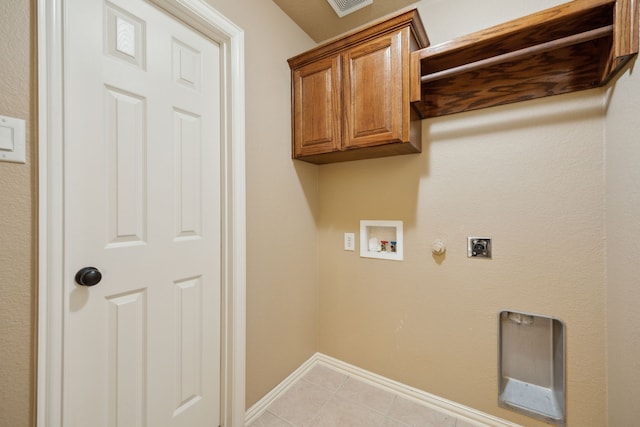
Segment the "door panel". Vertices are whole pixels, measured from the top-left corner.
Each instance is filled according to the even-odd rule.
[[[402,33],[399,31],[366,43],[349,50],[345,55],[345,72],[344,87],[346,115],[346,132],[344,142],[345,148],[353,148],[384,144],[391,142],[402,142],[403,93],[402,78]]]
[[[219,46],[140,0],[70,0],[65,3],[67,22],[65,29],[65,266],[66,270],[64,348],[63,408],[64,426],[218,426],[220,421],[220,193],[220,87]],[[100,284],[85,288],[74,283],[75,272],[84,266],[96,266],[104,275]]]
[[[109,410],[108,417],[115,421],[115,425],[122,426],[126,425],[137,426],[146,425],[145,384],[145,370],[146,330],[145,326],[146,312],[146,290],[139,290],[127,294],[107,297],[108,313],[107,318],[109,362],[108,370],[109,382]]]
[[[335,56],[299,68],[293,73],[294,119],[294,156],[304,156],[324,153],[341,150],[341,128],[342,100],[340,94],[340,57]]]
[[[144,131],[146,127],[146,99],[125,93],[115,88],[105,87],[106,104],[105,121],[106,129],[107,163],[106,167],[108,183],[108,247],[142,244],[146,241],[147,223],[146,195],[147,181],[145,155],[146,157],[146,141]]]

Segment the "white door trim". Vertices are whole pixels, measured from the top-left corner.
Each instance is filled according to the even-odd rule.
[[[63,298],[64,199],[63,188],[64,167],[63,102],[63,0],[37,0],[38,56],[38,150],[38,187],[38,335],[37,388],[37,426],[62,427],[62,379],[64,303]],[[245,408],[245,356],[246,230],[245,173],[244,32],[202,0],[148,0],[220,44],[223,106],[222,128],[222,192],[224,203],[221,252],[223,269],[222,286],[222,381],[221,424],[227,427],[244,426]]]

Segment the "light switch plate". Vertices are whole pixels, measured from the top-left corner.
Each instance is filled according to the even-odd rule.
[[[5,161],[9,162],[22,163],[26,163],[26,149],[25,120],[4,116],[0,116],[0,161]]]

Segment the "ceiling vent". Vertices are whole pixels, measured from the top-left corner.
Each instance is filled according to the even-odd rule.
[[[358,10],[373,3],[373,0],[327,0],[334,10],[339,17],[342,17]]]

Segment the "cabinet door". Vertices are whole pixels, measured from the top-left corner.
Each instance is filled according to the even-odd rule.
[[[403,35],[401,31],[380,37],[351,49],[344,54],[344,88],[346,120],[344,143],[345,149],[399,142],[403,142],[408,136],[404,134],[409,123],[408,114],[405,125],[403,106],[403,65],[408,66],[408,61],[403,59],[403,52],[409,49],[403,49]]]
[[[341,99],[339,87],[340,75],[340,70],[338,57],[330,57],[301,67],[293,71],[294,140],[294,157],[306,156],[331,152],[341,150]]]

